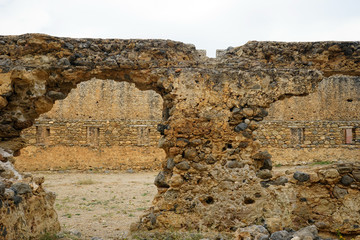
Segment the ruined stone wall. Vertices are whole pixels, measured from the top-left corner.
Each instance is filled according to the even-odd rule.
[[[262,146],[266,147],[273,156],[272,160],[278,164],[292,164],[307,163],[317,161],[329,162],[338,160],[347,161],[359,159],[360,139],[360,102],[359,94],[360,90],[360,78],[356,77],[335,76],[323,80],[318,86],[316,91],[306,96],[296,96],[292,98],[285,98],[272,104],[269,109],[269,114],[261,124],[255,134],[262,144]],[[347,136],[351,139],[346,141]]]
[[[171,41],[158,40],[72,39],[32,34],[20,36],[0,37],[0,57],[1,104],[0,146],[9,156],[18,154],[24,143],[20,136],[21,130],[30,127],[39,115],[50,110],[56,100],[64,98],[80,82],[96,78],[132,82],[141,90],[154,90],[163,97],[163,117],[159,129],[162,136],[158,142],[167,155],[162,164],[162,170],[154,180],[159,192],[153,202],[153,206],[131,230],[151,230],[180,229],[204,231],[233,231],[237,228],[257,224],[263,224],[273,231],[289,227],[296,229],[307,225],[311,222],[324,227],[323,231],[334,232],[338,229],[345,234],[360,234],[359,163],[351,163],[344,171],[333,165],[305,172],[285,172],[284,176],[273,174],[271,156],[265,149],[261,149],[261,143],[254,135],[259,123],[268,115],[266,109],[273,103],[289,96],[303,96],[315,91],[320,82],[334,75],[360,76],[360,44],[356,42],[324,42],[306,43],[250,42],[241,47],[229,49],[216,59],[204,59],[193,46]],[[17,237],[26,235],[26,231],[16,229],[5,218],[1,223],[9,229],[9,233]],[[20,209],[16,209],[11,216],[30,216]],[[9,189],[17,181],[7,181]],[[32,221],[23,221],[26,226],[31,225]]]
[[[126,170],[130,169],[137,170],[160,170],[161,162],[165,157],[163,150],[157,147],[160,135],[156,128],[159,121],[153,120],[74,120],[42,119],[36,121],[33,127],[26,129],[22,135],[28,143],[26,148],[22,149],[21,155],[15,158],[16,160],[15,166],[22,171],[47,170],[75,169],[79,170],[90,169],[104,170],[109,169]]]
[[[71,91],[66,99],[57,101],[51,111],[41,115],[35,122],[33,126],[23,131],[21,136],[27,141],[27,147],[22,150],[22,154],[16,158],[16,168],[22,171],[66,169],[117,169],[124,170],[131,169],[138,170],[159,169],[161,160],[165,157],[163,150],[157,147],[160,136],[156,126],[161,122],[162,102],[161,96],[153,91],[140,91],[132,84],[125,82],[116,82],[112,80],[103,80],[93,79],[82,83]]]
[[[65,119],[61,120],[51,119],[49,120],[43,119],[41,120],[36,120],[33,127],[24,131],[22,135],[27,140],[30,145],[51,146],[57,145],[70,146],[78,146],[98,148],[113,146],[157,146],[160,135],[157,130],[157,125],[160,121],[152,120],[89,120],[85,121],[81,120],[69,120]]]
[[[19,158],[18,166],[26,166],[26,161],[31,159],[26,169],[18,168],[22,170],[29,170],[33,166],[43,166],[52,169],[58,167],[50,165],[52,159],[48,159],[47,164],[37,164],[37,160],[26,153],[34,154],[34,150],[38,145],[39,153],[44,154],[46,147],[55,145],[89,147],[106,147],[115,146],[132,147],[139,146],[150,147],[155,150],[160,136],[156,129],[161,120],[162,100],[160,96],[153,91],[139,91],[135,86],[125,82],[118,83],[111,80],[100,80],[94,79],[79,84],[75,90],[74,88],[65,100],[57,101],[51,111],[44,114],[35,122],[33,127],[25,130],[22,134],[29,144],[33,146],[31,151],[24,151]],[[292,164],[307,163],[315,161],[328,161],[359,159],[359,153],[355,150],[360,148],[360,111],[360,99],[358,95],[360,91],[360,77],[351,77],[338,76],[328,78],[322,81],[314,92],[306,96],[297,96],[280,100],[270,106],[268,116],[259,125],[259,129],[253,133],[265,148],[272,154],[272,159],[275,164]],[[143,162],[145,168],[154,168],[153,159],[149,159],[149,166],[142,160],[148,157],[139,153],[137,162]],[[352,143],[346,143],[346,129],[352,129]],[[87,153],[89,165],[81,164],[91,168],[95,160]],[[59,151],[59,156],[54,156],[54,150],[51,156],[57,159],[64,155]],[[68,166],[62,165],[62,168],[73,168],[71,161]],[[158,160],[162,155],[162,151],[158,150]],[[97,133],[90,136],[91,129]]]

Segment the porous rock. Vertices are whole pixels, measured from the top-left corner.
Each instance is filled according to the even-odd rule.
[[[310,175],[309,174],[297,171],[296,171],[293,176],[294,178],[295,179],[299,181],[300,182],[305,182],[309,180],[310,179]]]
[[[13,189],[16,194],[23,195],[21,194],[31,193],[32,191],[31,187],[28,184],[24,183],[17,183],[13,184],[11,188]]]
[[[347,186],[351,185],[351,184],[354,180],[353,178],[348,175],[344,175],[341,179],[341,183],[345,186]]]

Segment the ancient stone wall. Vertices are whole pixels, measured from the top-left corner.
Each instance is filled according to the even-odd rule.
[[[76,170],[91,169],[111,169],[126,170],[130,169],[137,170],[160,170],[161,162],[165,157],[163,150],[157,147],[160,135],[156,128],[159,121],[153,120],[74,120],[42,119],[36,120],[34,126],[25,130],[21,135],[26,139],[28,146],[22,150],[21,155],[15,158],[16,162],[15,166],[22,171],[45,170],[78,169]]]
[[[259,124],[268,114],[266,110],[273,102],[295,95],[302,96],[315,91],[319,82],[334,75],[360,76],[360,44],[356,42],[327,42],[305,43],[250,42],[241,47],[229,49],[216,59],[204,59],[193,46],[171,41],[153,40],[79,39],[59,38],[43,35],[0,37],[1,72],[0,76],[2,101],[0,133],[2,138],[0,145],[8,155],[17,154],[23,146],[20,136],[21,130],[30,127],[39,115],[50,110],[56,100],[62,99],[80,82],[95,78],[132,82],[141,90],[154,90],[163,97],[163,117],[159,129],[162,136],[158,142],[167,155],[162,164],[162,170],[154,180],[159,192],[153,202],[153,206],[131,230],[179,229],[207,231],[233,231],[237,228],[262,223],[273,231],[287,227],[298,229],[312,222],[325,227],[323,231],[334,232],[339,229],[345,234],[359,234],[360,217],[358,163],[351,163],[344,176],[336,165],[327,166],[331,173],[323,174],[325,169],[318,169],[281,176],[272,173],[271,155],[261,148],[261,142],[253,135]],[[4,219],[2,223],[15,237],[27,233],[14,227]],[[12,215],[24,213],[20,209]],[[9,186],[13,185],[14,181],[10,181]]]
[[[272,104],[269,109],[269,114],[261,124],[255,134],[262,144],[272,154],[274,163],[279,164],[292,164],[307,163],[317,161],[329,162],[338,160],[345,161],[351,161],[360,159],[359,153],[360,143],[360,111],[360,100],[358,94],[360,91],[360,78],[356,77],[342,76],[333,76],[322,81],[317,88],[317,90],[307,96],[296,96],[292,98],[285,98]]]
[[[161,96],[152,91],[141,91],[126,82],[118,83],[111,80],[100,80],[94,79],[80,84],[73,89],[66,99],[57,101],[51,111],[44,114],[35,122],[33,127],[23,131],[22,135],[31,146],[31,151],[23,151],[22,155],[18,157],[17,165],[20,170],[38,169],[41,165],[49,169],[57,169],[59,166],[51,166],[50,163],[58,163],[47,159],[47,164],[37,164],[37,159],[44,158],[45,148],[56,145],[83,147],[82,155],[86,148],[118,146],[127,147],[143,146],[155,151],[160,135],[156,129],[161,120],[162,104]],[[330,162],[339,160],[346,161],[359,159],[360,137],[360,107],[360,100],[358,96],[360,89],[360,77],[351,77],[338,76],[328,78],[322,81],[314,92],[306,96],[296,96],[278,101],[270,106],[268,116],[259,125],[259,129],[253,133],[260,142],[272,155],[272,159],[275,164],[294,164],[324,161]],[[138,154],[135,162],[142,162],[144,169],[154,168],[154,161],[146,155]],[[87,156],[87,164],[80,164],[85,167],[92,167],[99,156],[91,154],[92,149]],[[132,167],[127,164],[121,164],[120,159],[125,162],[124,158],[119,157],[115,163],[105,166]],[[52,151],[51,158],[61,159],[64,153],[58,150],[59,156],[54,156],[56,151]],[[67,167],[62,160],[62,168],[74,168],[73,163],[68,161]],[[37,145],[39,150],[37,154],[38,158],[31,158]],[[346,138],[348,134],[346,131],[351,131],[351,141],[347,142]],[[159,149],[156,159],[161,159],[163,152]],[[149,161],[149,166],[143,161],[146,157]]]
[[[160,121],[152,120],[90,120],[86,121],[78,120],[44,120],[36,120],[33,127],[25,130],[23,135],[29,142],[29,144],[48,146],[60,145],[69,146],[80,146],[98,148],[113,146],[157,146],[160,136],[157,130],[157,125]]]
[[[16,168],[22,171],[62,169],[117,169],[124,170],[131,169],[138,170],[159,169],[161,160],[165,157],[163,150],[157,147],[160,136],[156,126],[161,122],[162,102],[161,96],[153,91],[140,91],[132,84],[125,82],[116,82],[112,80],[103,80],[93,79],[81,83],[69,93],[66,99],[57,101],[51,111],[41,115],[35,122],[33,126],[23,131],[21,136],[27,141],[27,147],[22,150],[22,154],[16,158]]]

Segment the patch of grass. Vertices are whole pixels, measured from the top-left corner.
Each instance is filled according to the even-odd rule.
[[[147,192],[145,193],[144,193],[140,196],[146,196],[150,193]]]
[[[277,164],[273,167],[281,167],[283,165],[279,163],[280,164]]]
[[[67,213],[62,216],[64,216],[68,218],[71,218],[72,216],[72,214],[71,213]]]
[[[319,161],[317,160],[312,163],[310,164],[313,165],[325,165],[332,164],[332,162],[330,161]]]
[[[108,213],[101,214],[101,217],[111,217],[115,214],[110,212]]]
[[[96,182],[91,179],[80,179],[82,180],[78,180],[76,184],[79,185],[92,185],[96,183]]]
[[[168,239],[175,240],[199,240],[208,237],[201,233],[195,232],[179,232],[175,231],[173,232],[164,232],[160,233],[160,232],[149,233],[143,232],[139,232],[133,233],[132,238],[133,239],[139,239],[137,240],[143,239],[147,239],[168,240]],[[226,240],[233,239],[232,235],[230,236],[222,236],[215,239],[222,239]]]
[[[148,208],[142,207],[140,208],[135,209],[138,211],[143,211],[147,209]]]
[[[44,233],[41,237],[40,235],[40,240],[54,240],[58,239],[56,235],[57,234],[51,233]]]

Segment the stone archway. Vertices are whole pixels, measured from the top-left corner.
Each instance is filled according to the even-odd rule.
[[[323,78],[334,74],[359,75],[359,44],[330,42],[318,43],[294,43],[250,42],[241,47],[229,49],[216,59],[204,59],[193,46],[171,41],[159,40],[115,40],[59,38],[36,34],[1,37],[0,54],[2,107],[1,112],[1,148],[10,154],[17,154],[22,142],[19,136],[21,129],[31,126],[33,120],[40,114],[50,110],[55,100],[63,98],[78,82],[94,78],[133,82],[141,90],[151,89],[159,93],[164,99],[163,123],[158,127],[163,136],[159,144],[165,150],[167,157],[162,170],[155,180],[158,191],[154,206],[132,230],[171,229],[186,229],[227,231],[257,223],[266,223],[271,231],[287,227],[299,227],[308,224],[308,220],[321,221],[314,215],[322,213],[322,221],[329,225],[328,231],[334,231],[342,223],[341,216],[333,219],[332,215],[340,216],[356,212],[358,205],[339,207],[350,198],[341,199],[333,197],[323,184],[332,190],[334,184],[321,172],[315,172],[310,181],[299,184],[299,180],[291,180],[287,185],[271,174],[270,156],[264,151],[260,151],[258,142],[253,135],[258,123],[266,116],[269,104],[285,96],[304,95],[312,91]],[[328,210],[338,205],[336,212],[319,210],[314,214],[312,209],[319,205],[319,199],[306,198],[306,204],[299,213],[297,206],[304,204],[302,192],[311,195],[321,191],[320,202]],[[355,215],[340,229],[345,233],[354,233],[360,231],[354,228],[358,220]],[[21,236],[24,232],[11,228],[10,220],[1,220],[1,225],[7,227],[8,236]],[[51,230],[51,225],[39,227],[25,234],[37,234],[46,228]],[[359,198],[358,189],[350,187],[349,195],[355,200]],[[34,223],[26,221],[23,229],[34,228]],[[355,177],[357,165],[352,165],[350,174]],[[343,172],[335,177],[336,182],[347,172]],[[26,205],[26,200],[19,204]],[[17,209],[18,214],[24,210]]]
[[[65,99],[56,101],[51,110],[43,114],[35,121],[33,126],[22,131],[21,135],[27,142],[26,147],[21,150],[21,155],[15,158],[15,166],[19,171],[50,170],[67,170],[71,169],[84,170],[159,170],[162,161],[165,157],[165,153],[158,145],[160,134],[157,130],[157,126],[162,117],[162,108],[163,102],[161,96],[155,92],[150,90],[144,91],[138,90],[134,85],[127,82],[116,82],[112,80],[103,80],[94,79],[79,83],[76,89],[72,89]]]

